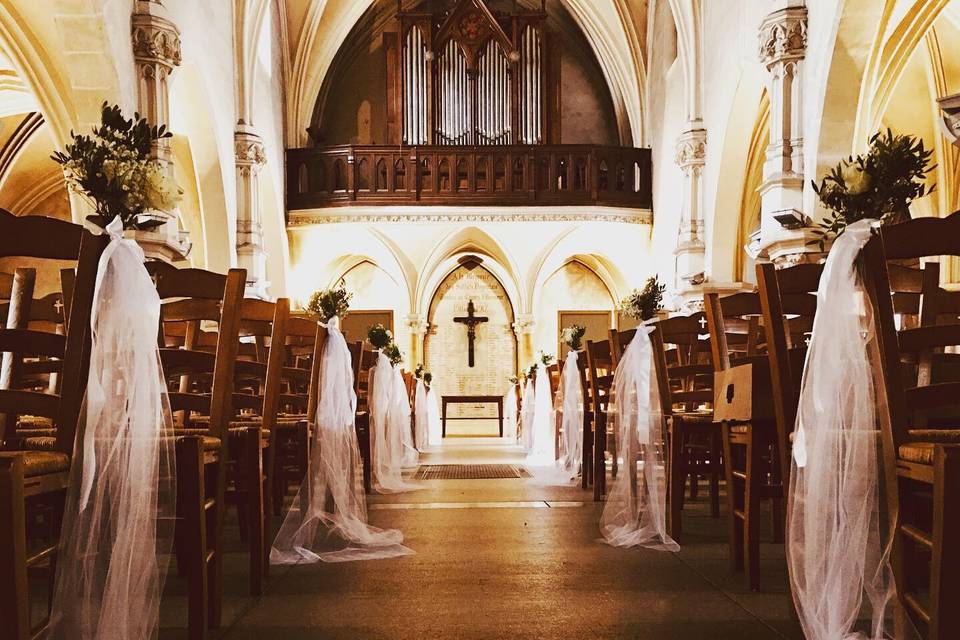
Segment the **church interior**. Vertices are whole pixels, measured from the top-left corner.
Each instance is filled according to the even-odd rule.
[[[0,638],[51,639],[528,638],[946,639],[960,636],[960,52],[959,0],[0,0],[0,529]]]

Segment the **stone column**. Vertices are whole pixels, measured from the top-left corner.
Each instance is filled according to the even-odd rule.
[[[769,71],[768,92],[770,103],[770,140],[764,164],[764,180],[761,186],[761,254],[776,263],[797,263],[817,255],[807,243],[812,237],[809,219],[803,212],[804,169],[803,154],[802,72],[807,43],[807,10],[802,0],[775,0],[775,9],[760,26],[760,60]]]
[[[518,352],[518,362],[521,369],[528,365],[534,359],[533,338],[533,333],[535,326],[535,319],[533,314],[517,314],[513,326],[514,331],[517,338]]]
[[[247,270],[247,296],[266,299],[269,283],[266,278],[266,255],[263,245],[263,234],[260,209],[259,174],[265,162],[265,155],[262,140],[249,126],[238,124],[235,133],[235,152],[237,195],[236,243],[238,266]]]
[[[705,243],[702,235],[704,229],[703,212],[702,173],[706,158],[707,131],[696,126],[681,134],[677,141],[675,160],[684,175],[684,185],[681,191],[681,220],[677,246],[675,250],[677,280],[676,285],[677,294],[685,307],[700,299],[702,305],[702,286],[705,280]]]
[[[429,325],[426,319],[419,314],[413,313],[408,315],[406,319],[410,332],[410,348],[409,352],[410,356],[408,360],[411,370],[415,370],[418,364],[425,364],[424,357],[424,344]]]
[[[131,20],[131,35],[134,61],[138,80],[137,101],[137,111],[153,125],[169,124],[169,93],[170,77],[181,61],[180,35],[160,0],[138,0]],[[185,259],[191,246],[186,233],[179,230],[176,213],[153,211],[146,214],[150,218],[161,220],[164,224],[146,232],[136,232],[138,242],[150,258],[172,262]],[[172,155],[169,138],[155,142],[153,150],[154,156],[167,166],[169,171],[173,171]]]

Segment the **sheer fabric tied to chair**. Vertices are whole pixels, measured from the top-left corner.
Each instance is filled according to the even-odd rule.
[[[862,220],[848,226],[832,245],[819,285],[817,311],[803,375],[797,418],[788,501],[787,554],[792,594],[804,633],[810,640],[830,640],[865,637],[851,632],[862,610],[864,594],[869,600],[873,618],[869,638],[884,638],[884,617],[894,592],[888,545],[880,525],[880,444],[876,412],[875,391],[868,346],[874,337],[873,325],[856,272],[856,258],[871,236],[871,220]]]
[[[647,328],[641,326],[621,358],[615,373],[608,417],[621,444],[622,468],[609,493],[601,516],[600,527],[604,540],[612,546],[625,547],[639,546],[668,551],[679,551],[679,545],[667,535],[666,518],[667,477],[664,459],[665,429],[657,386],[653,350]]]
[[[161,302],[144,265],[144,253],[134,241],[123,239],[119,217],[106,228],[112,239],[100,259],[91,324],[90,372],[85,401],[85,428],[82,441],[77,441],[66,502],[48,638],[80,639],[123,638],[133,640],[151,638],[156,634],[160,601],[172,539],[175,513],[175,465],[171,415],[156,342]]]
[[[402,545],[403,535],[399,530],[382,530],[368,524],[361,462],[355,428],[356,399],[350,353],[339,327],[338,319],[333,317],[327,325],[328,335],[321,366],[319,401],[315,424],[316,441],[311,451],[308,471],[271,549],[270,560],[272,564],[292,564],[317,561],[336,562],[394,557],[411,554],[412,550]]]

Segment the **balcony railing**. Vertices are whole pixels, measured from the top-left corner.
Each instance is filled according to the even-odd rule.
[[[293,149],[287,151],[288,208],[292,210],[355,205],[430,205],[501,206],[524,205],[581,206],[588,205],[652,209],[650,149],[586,145],[508,146],[414,146],[344,145],[340,146]]]

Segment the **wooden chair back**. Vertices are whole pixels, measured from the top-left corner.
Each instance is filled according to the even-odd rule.
[[[0,427],[0,442],[4,441],[6,428],[16,424],[16,416],[28,414],[50,419],[56,428],[55,450],[68,454],[72,453],[88,376],[90,332],[89,325],[100,256],[109,240],[106,236],[94,236],[78,225],[42,216],[17,216],[0,209],[0,258],[21,258],[33,265],[39,260],[71,261],[76,263],[76,277],[70,288],[70,314],[66,319],[67,330],[62,334],[27,327],[0,329],[0,352],[16,354],[11,363],[27,355],[61,362],[58,367],[61,377],[58,393],[30,391],[8,387],[0,389],[0,412],[8,417]],[[24,325],[29,317],[29,305],[32,295],[32,289],[11,301],[8,317],[21,317]],[[16,379],[15,371],[3,373],[11,383]]]
[[[886,412],[882,412],[885,446],[891,465],[900,446],[910,439],[910,430],[960,425],[960,379],[943,375],[945,371],[941,364],[949,361],[950,352],[960,345],[960,323],[937,324],[943,309],[952,309],[957,297],[940,289],[938,267],[928,261],[924,269],[919,325],[898,327],[894,297],[897,276],[891,274],[890,260],[902,261],[945,256],[960,256],[960,211],[946,218],[922,218],[882,227],[879,234],[869,241],[862,254],[861,274],[873,311],[880,367],[877,371]],[[941,424],[942,416],[946,416],[946,424]]]
[[[761,330],[762,312],[759,292],[741,292],[721,297],[717,292],[710,292],[705,295],[704,303],[708,329],[710,337],[711,358],[715,371],[724,371],[733,366],[754,362],[764,362],[766,358],[766,344]]]
[[[235,365],[232,401],[234,413],[246,410],[260,416],[263,430],[274,429],[279,408],[281,385],[286,354],[285,348],[289,315],[289,299],[281,298],[274,302],[247,298],[242,301],[240,308],[240,338],[253,338],[261,357],[265,357],[266,361],[238,359]]]
[[[165,374],[174,383],[169,395],[172,412],[184,412],[183,426],[188,426],[192,414],[209,417],[209,433],[221,439],[221,447],[226,447],[228,425],[233,413],[232,398],[239,340],[240,318],[246,274],[243,269],[232,269],[225,275],[198,269],[179,269],[165,263],[153,262],[146,265],[155,282],[162,302],[158,342],[165,346],[164,329],[168,323],[184,323],[186,328],[184,345],[180,348],[163,347],[159,351]],[[217,339],[214,353],[197,349],[201,326],[204,322],[217,324]]]
[[[790,440],[795,424],[804,364],[817,306],[817,291],[823,268],[823,264],[804,264],[777,270],[772,263],[756,265],[760,300],[763,311],[764,330],[767,347],[776,422],[779,464],[785,476],[789,471]]]
[[[711,362],[711,345],[709,339],[702,337],[707,331],[707,322],[704,312],[698,312],[692,315],[667,318],[653,324],[654,330],[651,334],[657,378],[664,416],[672,415],[676,412],[693,412],[701,410],[712,410],[713,395],[712,382],[714,368]]]

